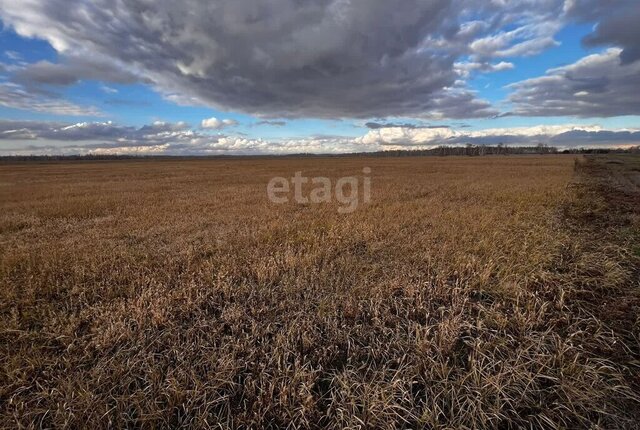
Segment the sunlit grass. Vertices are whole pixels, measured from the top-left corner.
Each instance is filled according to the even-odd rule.
[[[579,304],[586,288],[618,290],[631,284],[634,275],[626,248],[609,235],[596,240],[586,226],[575,226],[577,213],[607,211],[607,203],[568,185],[575,181],[573,156],[432,158],[302,158],[246,160],[136,161],[2,165],[0,172],[0,298],[2,353],[2,420],[25,426],[205,426],[377,428],[420,427],[476,428],[502,426],[571,427],[631,425],[638,399],[629,381],[627,335],[614,331],[592,310]],[[321,205],[271,204],[265,187],[272,176],[292,176],[296,171],[333,178],[356,175],[366,166],[372,168],[372,202],[347,215],[337,213],[337,203]]]

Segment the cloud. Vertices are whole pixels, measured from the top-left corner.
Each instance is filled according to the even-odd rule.
[[[133,100],[121,98],[114,98],[110,99],[104,100],[104,104],[109,105],[117,106],[138,107],[144,107],[151,106],[150,102],[146,100]]]
[[[629,64],[640,59],[640,27],[638,23],[640,19],[640,8],[637,0],[565,0],[565,12],[567,16],[583,22],[599,21],[593,32],[585,37],[584,42],[587,46],[615,46],[621,48],[619,55],[623,64]]]
[[[320,1],[278,0],[259,2],[244,0],[187,0],[179,2],[136,0],[115,3],[109,0],[31,0],[27,2],[0,0],[0,17],[22,36],[44,38],[58,51],[62,59],[60,65],[38,64],[21,73],[20,81],[64,85],[83,79],[100,79],[113,82],[144,76],[167,98],[182,104],[196,104],[244,112],[267,118],[316,117],[323,118],[372,118],[385,116],[432,118],[475,118],[496,115],[496,110],[459,82],[455,62],[472,54],[479,63],[500,56],[531,55],[549,46],[556,30],[563,1],[559,0],[526,0],[479,2],[470,0],[409,0],[398,3],[384,0],[324,0]],[[91,58],[91,64],[111,65],[111,69],[76,63],[83,58]]]
[[[100,88],[104,93],[109,94],[117,94],[119,91],[117,89],[110,87],[106,85],[102,85]]]
[[[0,82],[0,105],[11,108],[25,110],[69,116],[102,116],[101,112],[95,107],[78,105],[72,102],[67,101],[56,95],[51,93],[42,93],[37,91],[33,92],[17,84],[4,82]]]
[[[508,100],[514,104],[513,114],[525,116],[568,116],[591,117],[609,117],[623,115],[640,114],[640,99],[637,95],[640,84],[640,62],[625,64],[620,62],[621,48],[610,48],[606,52],[585,57],[571,65],[549,70],[544,76],[515,83],[509,87],[514,90]]]
[[[224,128],[229,127],[235,126],[239,124],[237,120],[231,119],[222,119],[222,120],[212,117],[213,118],[204,119],[201,123],[201,127],[204,129],[211,129],[220,130]]]
[[[414,127],[393,126],[372,128],[365,135],[357,137],[322,135],[299,138],[271,140],[257,139],[239,135],[233,136],[213,135],[194,131],[185,123],[158,122],[140,127],[125,126],[109,122],[86,122],[73,124],[53,122],[0,120],[0,155],[61,154],[152,154],[173,155],[258,154],[332,153],[367,152],[397,149],[428,149],[442,145],[461,146],[469,144],[484,145],[504,144],[514,146],[529,146],[541,143],[562,147],[616,147],[640,144],[640,130],[607,130],[597,126],[570,125],[488,129],[472,131],[464,129],[456,130],[449,127]]]
[[[256,122],[255,125],[264,125],[278,127],[282,127],[286,125],[287,123],[286,121],[272,120],[263,120]]]
[[[430,129],[449,128],[449,126],[443,125],[427,125],[404,123],[388,123],[370,122],[365,123],[365,127],[376,130],[376,129],[391,128],[416,129]]]
[[[90,56],[86,57],[64,56],[61,63],[52,63],[48,61],[44,61],[28,64],[16,71],[12,78],[13,81],[27,87],[44,85],[63,86],[69,86],[77,83],[82,80],[93,80],[123,84],[136,83],[139,79],[132,73],[124,70],[112,61],[107,61]]]
[[[515,67],[513,63],[507,62],[502,61],[502,62],[492,64],[488,62],[463,62],[455,63],[454,66],[455,69],[461,77],[466,78],[470,76],[474,72],[491,73],[504,71],[513,69]]]
[[[66,126],[67,124],[64,123],[52,122],[22,121],[12,120],[0,120],[0,140],[12,139],[13,140],[33,140],[38,139],[41,135],[46,134],[49,130]]]
[[[129,126],[119,125],[110,121],[104,122],[84,122],[71,124],[58,122],[38,121],[22,121],[0,120],[0,140],[41,140],[67,142],[81,141],[86,142],[109,142],[123,146],[134,145],[143,146],[185,141],[201,137],[190,129],[189,125],[183,122],[171,123],[159,121],[138,128]]]
[[[517,44],[509,48],[501,50],[496,52],[496,55],[500,57],[523,57],[536,55],[551,47],[559,46],[561,44],[552,37],[543,37],[529,40]]]
[[[507,57],[532,56],[540,53],[548,48],[559,44],[553,37],[562,27],[563,23],[560,14],[547,14],[541,13],[531,15],[531,10],[524,12],[524,16],[531,16],[525,24],[508,31],[501,31],[473,41],[470,45],[471,51],[474,57],[480,59]],[[550,8],[550,12],[558,10],[560,2],[554,1],[546,1],[546,6]],[[501,25],[510,24],[509,20],[514,18],[510,16],[507,22],[500,22]],[[541,10],[545,5],[534,5]]]
[[[381,0],[274,0],[258,2],[250,0],[186,0],[179,2],[136,0],[117,2],[107,0],[0,0],[0,18],[22,36],[46,39],[58,52],[58,63],[42,61],[9,71],[11,81],[32,95],[88,79],[119,83],[147,82],[173,103],[199,105],[249,113],[264,118],[363,118],[404,117],[428,119],[492,117],[500,113],[465,84],[474,72],[497,72],[514,67],[512,62],[499,59],[536,55],[558,44],[555,36],[568,21],[599,23],[584,41],[588,46],[618,47],[623,67],[640,58],[640,11],[635,0],[491,0],[409,0],[398,3]],[[518,95],[514,99],[523,112],[536,110],[523,107]],[[34,103],[34,110],[42,110],[42,104]],[[551,105],[556,93],[550,93]],[[567,112],[582,110],[572,107]]]
[[[8,58],[13,61],[22,61],[23,59],[22,55],[18,52],[11,50],[9,50],[4,52],[4,55]]]
[[[62,95],[54,90],[58,87],[65,87],[78,83],[81,78],[109,81],[121,83],[134,83],[137,79],[133,75],[124,73],[111,64],[102,64],[94,62],[88,59],[68,59],[63,63],[56,64],[44,61],[29,64],[22,61],[12,64],[0,64],[0,72],[8,75],[6,80],[0,83],[0,104],[11,108],[59,115],[74,116],[101,116],[102,114],[96,107],[88,106],[81,106],[64,99]],[[102,91],[113,94],[118,91],[102,84]],[[16,55],[9,55],[16,61]]]
[[[561,147],[598,147],[636,145],[640,144],[640,130],[605,130],[598,126],[564,125],[557,126],[542,126],[488,129],[475,131],[459,131],[448,128],[416,128],[394,127],[371,130],[364,136],[357,139],[365,145],[377,145],[388,149],[431,148],[442,145],[455,146],[470,144],[477,145],[495,145],[502,144],[516,146],[525,146],[536,145],[541,143]]]
[[[0,155],[65,154],[92,154],[185,155],[247,154],[334,153],[375,150],[349,137],[335,136],[315,136],[299,139],[272,140],[254,139],[241,136],[228,136],[204,134],[193,130],[185,123],[157,122],[137,128],[108,122],[87,122],[72,124],[56,122],[0,120]]]

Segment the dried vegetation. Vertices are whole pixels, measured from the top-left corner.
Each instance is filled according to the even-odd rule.
[[[362,428],[634,428],[639,418],[639,198],[634,158],[513,157],[299,158],[272,159],[26,163],[0,165],[0,420],[6,427],[103,427]],[[266,198],[265,186],[272,176],[292,176],[295,171],[335,178],[359,174],[364,166],[372,167],[373,202],[348,215],[338,214],[336,205],[273,205]]]

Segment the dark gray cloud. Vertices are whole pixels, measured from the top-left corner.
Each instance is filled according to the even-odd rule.
[[[608,117],[624,115],[640,114],[640,98],[637,93],[640,88],[640,61],[622,65],[620,59],[621,49],[612,48],[603,53],[588,56],[571,65],[551,70],[545,76],[527,80],[511,85],[514,91],[508,99],[515,105],[512,114],[526,116],[568,116],[591,117]]]
[[[565,11],[569,17],[582,21],[589,22],[596,21],[598,23],[593,32],[585,37],[584,42],[587,46],[597,46],[601,45],[621,47],[620,58],[623,64],[628,64],[640,59],[640,14],[640,5],[637,0],[566,0]]]
[[[42,38],[50,42],[60,55],[59,65],[40,61],[12,73],[11,79],[29,94],[90,79],[121,83],[148,81],[169,99],[182,104],[197,104],[245,112],[267,118],[318,117],[323,118],[413,117],[430,119],[491,117],[500,113],[466,86],[464,80],[474,73],[496,72],[514,67],[503,58],[535,55],[558,43],[553,37],[569,20],[599,24],[585,40],[586,45],[617,45],[623,67],[640,58],[640,9],[636,0],[497,0],[482,2],[475,0],[408,0],[400,2],[381,0],[182,0],[131,0],[116,2],[109,0],[0,0],[0,18],[23,36]],[[608,93],[615,85],[597,76],[577,76],[567,75],[565,87],[592,93]],[[519,86],[513,98],[519,111],[543,116],[558,111],[554,92],[549,92],[546,107],[533,109],[538,96],[531,96],[532,104],[522,97],[525,86]],[[566,109],[568,115],[605,111],[604,107],[578,108],[578,100],[575,96],[573,106]],[[631,111],[609,109],[616,114],[637,113],[633,105]],[[49,104],[49,111],[65,111],[64,107]],[[52,98],[52,94],[40,93],[40,97]],[[42,102],[34,110],[44,111]]]
[[[75,84],[82,80],[96,80],[124,84],[129,84],[139,81],[138,77],[113,63],[102,60],[97,60],[90,57],[86,58],[82,58],[72,56],[64,57],[61,63],[53,63],[46,61],[41,61],[27,65],[13,75],[12,80],[26,87],[43,85],[68,86]]]
[[[274,120],[262,120],[257,122],[254,124],[259,126],[264,125],[278,127],[282,127],[286,125],[287,123],[286,121]]]
[[[561,0],[525,0],[482,2],[467,0],[409,0],[401,2],[377,0],[273,0],[260,2],[245,0],[126,1],[96,0],[32,0],[27,3],[13,0],[0,0],[0,16],[21,34],[46,38],[63,56],[63,65],[38,64],[19,74],[20,81],[65,85],[81,79],[94,78],[116,81],[135,75],[146,77],[171,100],[189,104],[199,103],[269,117],[351,117],[406,116],[432,118],[489,117],[497,111],[458,82],[460,74],[454,63],[465,55],[492,56],[527,55],[543,48],[555,31]],[[92,64],[112,64],[117,70],[72,66],[66,56],[92,59]],[[482,66],[478,70],[491,71],[496,67]],[[506,33],[499,29],[505,26],[514,29]]]

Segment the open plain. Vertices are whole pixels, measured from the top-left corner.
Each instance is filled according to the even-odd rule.
[[[0,421],[6,427],[69,427],[370,428],[587,428],[633,428],[639,420],[640,197],[638,157],[539,156],[437,157],[306,157],[230,159],[185,159],[3,163],[0,167]],[[296,173],[333,178],[361,176],[364,167],[371,168],[371,201],[346,214],[338,212],[339,202],[274,204],[267,197],[266,184],[275,176],[290,178]]]

